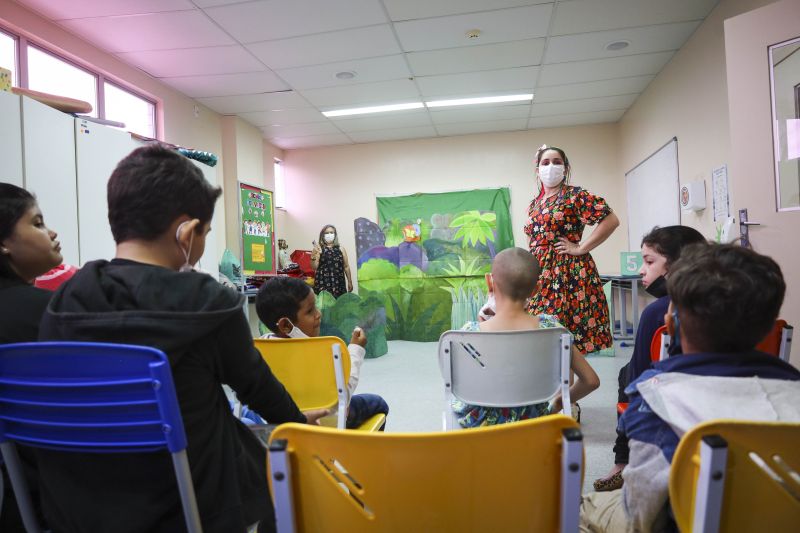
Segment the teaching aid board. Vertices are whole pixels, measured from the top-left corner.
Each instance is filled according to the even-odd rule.
[[[274,196],[272,192],[263,188],[239,182],[240,214],[240,222],[242,249],[242,268],[245,275],[267,275],[276,273],[276,264],[274,222]]]
[[[627,195],[629,251],[638,251],[641,246],[641,239],[656,226],[661,227],[680,224],[678,156],[677,138],[673,138],[626,174],[626,189]]]

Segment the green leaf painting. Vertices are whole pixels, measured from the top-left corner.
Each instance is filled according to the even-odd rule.
[[[462,326],[464,322],[475,319],[486,297],[485,274],[490,271],[492,259],[497,252],[513,245],[509,206],[509,189],[504,188],[377,198],[378,223],[359,218],[355,223],[365,237],[361,242],[357,233],[359,291],[362,295],[380,301],[385,309],[386,338],[419,341],[436,341],[442,332]]]

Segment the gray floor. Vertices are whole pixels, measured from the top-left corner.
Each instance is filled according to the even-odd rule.
[[[440,431],[442,427],[443,385],[437,362],[437,344],[402,341],[389,341],[389,353],[379,358],[366,360],[362,368],[360,381],[357,392],[381,394],[391,407],[386,430],[393,432],[413,432]],[[618,342],[615,357],[590,357],[589,361],[600,377],[601,387],[580,402],[582,413],[582,429],[584,436],[586,464],[584,491],[589,491],[593,480],[606,474],[614,462],[611,450],[615,436],[616,419],[617,381],[618,370],[630,359],[631,347],[620,347]]]

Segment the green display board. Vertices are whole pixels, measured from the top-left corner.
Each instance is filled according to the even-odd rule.
[[[262,188],[246,184],[240,182],[240,214],[242,242],[242,268],[245,275],[263,275],[276,273],[273,193]]]
[[[355,221],[359,291],[362,296],[376,295],[383,299],[386,316],[386,335],[389,340],[435,341],[443,331],[459,328],[467,321],[475,319],[486,298],[485,274],[490,271],[492,259],[500,250],[513,246],[509,207],[510,202],[509,189],[503,188],[441,193],[422,193],[405,196],[377,197],[378,224],[362,218]]]

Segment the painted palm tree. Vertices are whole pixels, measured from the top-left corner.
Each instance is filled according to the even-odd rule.
[[[452,298],[451,321],[451,329],[459,329],[468,321],[476,321],[478,311],[485,301],[486,295],[486,290],[483,276],[489,268],[477,266],[478,257],[468,262],[459,257],[459,265],[451,265],[443,270],[448,276],[445,280],[452,287],[442,287],[442,289],[448,291]]]
[[[473,247],[479,243],[485,245],[489,248],[490,256],[494,258],[495,252],[494,244],[495,238],[495,232],[497,217],[494,212],[488,212],[482,213],[477,210],[472,210],[463,213],[454,218],[450,224],[451,228],[459,227],[454,237],[454,240],[462,239],[462,244],[464,248]]]

